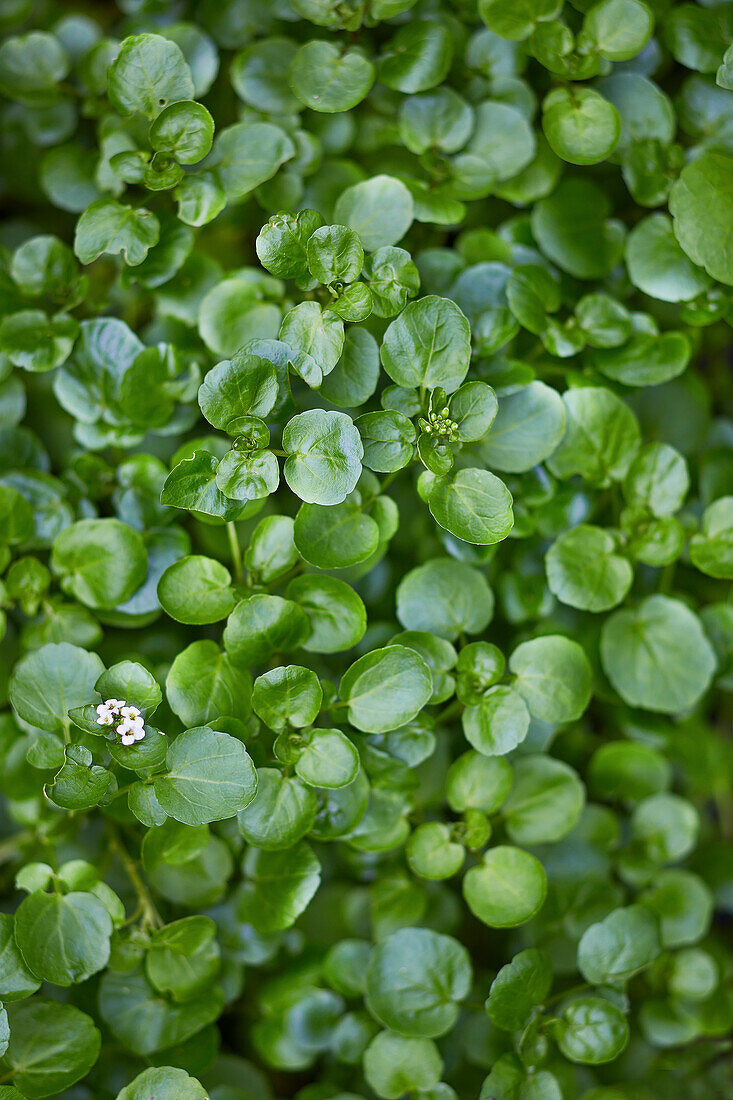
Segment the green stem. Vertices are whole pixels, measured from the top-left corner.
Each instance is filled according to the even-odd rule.
[[[243,583],[243,573],[241,549],[235,524],[231,520],[226,524],[231,556],[234,569],[235,578],[238,583]]]
[[[460,715],[463,709],[463,704],[457,699],[452,702],[437,715],[437,722],[442,723],[448,721]]]
[[[155,906],[149,891],[138,870],[136,863],[127,851],[115,826],[107,819],[106,825],[111,847],[118,856],[131,883],[135,890],[139,903],[137,912],[141,915],[144,923],[154,928],[161,928],[164,923]]]

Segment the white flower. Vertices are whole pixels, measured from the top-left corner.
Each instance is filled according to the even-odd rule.
[[[120,736],[123,745],[132,745],[135,741],[142,740],[145,736],[144,719],[140,716],[138,711],[138,716],[124,716],[116,728],[117,732]],[[134,710],[137,708],[124,708]]]
[[[125,705],[121,707],[120,712],[123,718],[135,719],[140,717],[140,711],[137,707],[130,705]]]
[[[114,721],[114,714],[107,704],[98,704],[96,708],[97,718],[97,724],[108,726],[112,725]]]

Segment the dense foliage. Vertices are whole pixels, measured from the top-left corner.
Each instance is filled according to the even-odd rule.
[[[0,0],[1,185],[6,215],[0,238],[0,694],[0,1099],[131,1100],[635,1100],[731,1098],[733,854],[733,602],[733,378],[729,326],[733,303],[733,3],[612,0],[89,0]]]

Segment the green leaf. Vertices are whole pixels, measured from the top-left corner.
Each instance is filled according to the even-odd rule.
[[[288,929],[304,911],[319,887],[321,869],[319,861],[309,846],[301,841],[285,851],[265,851],[254,848],[247,853],[244,867],[246,878],[244,897],[244,911],[247,917],[253,920],[258,931],[268,934]]]
[[[689,872],[680,870],[667,870],[655,876],[653,884],[641,897],[641,902],[655,914],[659,921],[662,947],[675,948],[697,942],[709,932],[714,906],[714,900],[711,891],[699,877]]]
[[[689,710],[698,702],[709,686],[716,666],[714,652],[695,614],[681,601],[660,595],[645,598],[636,609],[616,611],[604,624],[601,636],[601,656],[604,669],[615,689],[628,704],[657,712],[670,713]]]
[[[333,728],[312,730],[304,737],[305,745],[295,764],[296,774],[306,783],[315,787],[330,789],[339,789],[349,785],[355,780],[359,769],[359,755],[354,745],[340,730]]]
[[[342,676],[339,692],[342,701],[348,704],[348,720],[359,730],[376,733],[396,729],[413,719],[428,701],[432,693],[432,678],[427,664],[416,652],[403,646],[395,645],[374,650],[358,659]]]
[[[257,774],[258,783],[256,797],[238,816],[239,830],[250,845],[270,851],[275,851],[289,848],[302,838],[313,827],[317,806],[316,797],[312,789],[296,777],[285,776],[275,768],[259,768]]]
[[[672,187],[669,203],[674,222],[674,233],[682,248],[692,262],[704,268],[710,276],[727,285],[733,285],[733,251],[727,234],[733,203],[733,157],[724,153],[707,150],[686,166]]]
[[[354,282],[360,275],[364,260],[364,254],[358,235],[345,226],[333,225],[318,228],[307,241],[306,248],[307,263],[311,273],[321,284],[330,285],[338,281],[349,283]]]
[[[578,822],[585,804],[585,788],[576,771],[565,763],[542,754],[523,756],[514,767],[514,785],[502,808],[509,838],[518,844],[533,845],[557,842],[573,830]]]
[[[237,715],[246,717],[250,712],[250,702],[252,683],[249,673],[236,667],[225,653],[211,640],[200,640],[192,643],[176,655],[166,680],[166,695],[171,709],[187,727],[213,722],[222,715]]]
[[[145,960],[146,974],[154,988],[180,1002],[188,1001],[210,986],[219,971],[221,963],[220,949],[216,941],[216,926],[211,918],[204,916],[184,917],[154,932]]]
[[[310,383],[312,377],[315,384],[320,384],[321,376],[329,374],[339,360],[344,344],[344,329],[342,320],[331,310],[322,310],[317,302],[305,301],[294,307],[285,315],[280,331],[280,337],[294,353],[292,359],[294,368]]]
[[[365,98],[374,80],[374,67],[357,49],[343,51],[336,45],[327,41],[314,39],[301,46],[291,62],[289,72],[290,86],[296,98],[303,106],[322,113],[332,113],[350,110]]]
[[[109,958],[112,922],[106,908],[92,893],[72,892],[63,896],[36,891],[25,898],[16,912],[15,923],[16,941],[27,967],[41,979],[62,986],[68,986],[85,980],[105,967]]]
[[[447,774],[446,791],[449,804],[454,811],[459,813],[469,809],[477,809],[488,814],[495,812],[503,802],[512,787],[512,771],[508,762],[500,757],[487,757],[473,751],[469,751],[458,757],[451,766]]]
[[[214,169],[216,179],[225,192],[226,199],[231,202],[242,198],[274,175],[280,166],[295,155],[295,146],[287,134],[278,126],[265,122],[241,122],[225,128],[217,134],[208,166]]]
[[[72,746],[65,748],[65,762],[47,789],[50,798],[56,805],[67,809],[86,810],[98,805],[110,787],[112,780],[112,773],[102,767],[91,764],[91,753],[81,746]]]
[[[452,840],[452,831],[449,826],[440,822],[426,822],[418,826],[411,834],[406,847],[406,858],[413,873],[423,878],[434,880],[439,880],[451,877],[461,868],[465,858],[465,851],[462,844]]]
[[[258,677],[253,686],[252,706],[257,715],[273,730],[281,730],[287,725],[302,727],[312,725],[320,711],[323,694],[318,678],[310,669],[295,665],[276,667]]]
[[[24,999],[37,991],[41,983],[27,967],[17,945],[14,934],[14,917],[9,914],[0,914],[0,996],[5,1003]]]
[[[450,1030],[456,1022],[459,1012],[458,1003],[468,995],[472,980],[472,970],[467,950],[452,937],[421,928],[403,928],[376,945],[371,951],[366,972],[366,998],[369,1009],[382,1024],[403,1035],[433,1038]]]
[[[389,325],[379,352],[385,370],[392,380],[405,388],[442,386],[449,394],[457,390],[466,375],[470,361],[470,328],[467,320],[457,305],[448,299],[432,295],[409,303],[397,319]]]
[[[42,999],[34,999],[8,1009],[11,1031],[10,1042],[3,1060],[9,1065],[15,1082],[24,1096],[32,1100],[61,1092],[85,1076],[97,1060],[101,1043],[100,1033],[89,1016],[70,1005]]]
[[[0,88],[4,95],[31,106],[42,107],[54,104],[58,99],[59,93],[57,86],[67,75],[71,66],[71,57],[58,39],[52,34],[41,31],[31,31],[25,34],[7,37],[0,47]]]
[[[111,609],[129,599],[145,580],[148,564],[147,553],[141,535],[131,527],[115,519],[86,519],[65,528],[54,542],[51,563],[52,570],[61,577],[61,583],[66,591],[88,606],[97,609]]]
[[[307,575],[291,579],[286,591],[287,598],[298,604],[308,617],[310,632],[302,647],[307,651],[317,653],[334,653],[350,649],[362,640],[367,624],[366,610],[361,598],[350,585],[340,579],[327,576]]]
[[[164,108],[152,124],[149,136],[151,145],[155,150],[173,155],[180,164],[194,164],[201,160],[210,150],[214,134],[214,122],[206,107],[192,100],[180,100]]]
[[[137,1055],[146,1056],[185,1041],[219,1016],[223,1006],[223,995],[215,990],[208,990],[192,1001],[178,1004],[156,993],[150,986],[141,970],[137,969],[131,973],[107,972],[100,983],[99,998],[100,1014],[122,1045]]]
[[[286,425],[283,435],[283,447],[288,456],[284,468],[284,477],[290,487],[302,500],[312,504],[331,505],[340,504],[355,487],[361,472],[363,448],[358,431],[346,413],[311,410],[294,416]]]
[[[590,179],[576,178],[562,181],[552,195],[537,202],[531,214],[532,232],[540,247],[547,257],[565,271],[579,279],[596,279],[606,277],[622,254],[624,233],[621,223],[608,219],[611,206],[606,194]]]
[[[227,568],[214,559],[201,555],[190,555],[182,558],[166,569],[158,582],[157,591],[159,601],[166,613],[179,622],[198,624],[212,623],[228,616],[238,601],[231,586],[231,576]]]
[[[624,1050],[629,1038],[629,1028],[623,1013],[613,1004],[599,997],[584,997],[573,1000],[565,1009],[561,1019],[554,1025],[553,1032],[562,1053],[573,1063],[596,1065],[612,1061]]]
[[[463,541],[476,545],[491,545],[506,538],[513,526],[512,496],[504,483],[497,477],[486,470],[474,468],[460,470],[453,474],[435,479],[429,491],[428,504],[431,514],[441,526]]]
[[[135,208],[121,204],[109,198],[100,198],[87,207],[77,222],[74,241],[74,252],[82,264],[90,264],[103,254],[122,255],[126,264],[133,266],[139,265],[146,259],[149,249],[158,242],[160,235],[160,223],[155,215],[143,207]]]
[[[480,865],[469,869],[464,878],[463,885],[464,898],[471,912],[483,923],[496,928],[505,928],[523,924],[538,913],[544,902],[547,891],[545,871],[537,859],[521,849],[508,846],[497,846],[486,852]]]
[[[595,164],[609,157],[618,143],[621,133],[621,119],[615,107],[595,90],[591,88],[574,86],[570,88],[554,88],[543,100],[543,129],[552,150],[562,159],[572,164],[583,165]]]
[[[560,635],[551,635],[530,640],[519,645],[513,652],[509,662],[510,671],[516,676],[515,686],[525,700],[532,715],[544,721],[560,723],[573,721],[580,717],[588,705],[592,690],[591,668],[583,650],[578,643]]]
[[[633,581],[633,569],[628,560],[615,552],[616,544],[612,536],[600,527],[583,524],[559,536],[546,554],[545,563],[549,588],[564,604],[584,610],[598,612],[608,610],[621,602],[627,594]]]
[[[562,5],[556,0],[522,0],[518,3],[513,3],[508,0],[479,0],[479,13],[483,21],[490,30],[501,37],[513,41],[525,40],[532,32],[537,23],[554,19],[560,12]]]
[[[426,90],[442,83],[450,68],[453,56],[453,40],[449,26],[434,20],[424,20],[416,19],[400,28],[386,44],[380,57],[378,73],[380,82],[397,91],[412,94]]]
[[[529,729],[530,716],[524,701],[519,693],[513,687],[498,685],[484,693],[477,705],[466,706],[461,717],[465,736],[472,746],[486,756],[501,756],[511,751],[524,740]]]
[[[231,360],[225,360],[208,372],[199,390],[198,397],[200,408],[207,420],[215,427],[227,430],[230,423],[243,416],[265,417],[272,410],[278,395],[277,377],[274,366],[263,358],[240,351]]]
[[[711,283],[705,272],[690,261],[676,239],[671,219],[666,214],[656,213],[650,215],[636,225],[627,238],[625,255],[630,278],[634,286],[654,298],[671,302],[687,301],[706,291]]]
[[[68,711],[81,706],[94,696],[94,687],[104,667],[99,657],[67,642],[47,644],[22,658],[16,666],[10,682],[10,701],[21,718],[38,728],[61,733],[69,729]]]
[[[121,114],[143,113],[150,118],[156,118],[165,106],[179,100],[189,100],[194,98],[194,88],[189,68],[179,47],[168,39],[152,34],[141,34],[126,38],[118,55],[110,67],[108,74],[108,94],[113,105]]]
[[[710,576],[723,579],[733,578],[733,496],[724,496],[715,501],[705,509],[702,519],[702,530],[690,540],[690,557],[695,566],[702,572]]]
[[[481,441],[479,453],[486,464],[509,473],[523,473],[549,457],[554,451],[565,433],[566,421],[565,407],[558,393],[542,382],[530,382],[527,386],[501,397],[494,422],[488,437]]]
[[[223,637],[225,649],[234,662],[241,667],[259,664],[276,652],[287,652],[297,648],[307,640],[309,633],[308,619],[303,610],[291,600],[264,594],[257,594],[246,598],[237,605],[229,616]]]
[[[116,1100],[148,1100],[152,1096],[157,1100],[207,1100],[207,1093],[201,1084],[182,1069],[166,1066],[158,1068],[151,1068],[144,1071],[118,1093]]]
[[[580,39],[583,47],[595,50],[608,60],[616,62],[629,60],[641,52],[651,36],[654,26],[654,17],[649,7],[641,0],[601,0],[586,12]]]
[[[241,742],[225,733],[216,732],[205,725],[188,730],[173,741],[168,750],[166,763],[167,773],[155,778],[155,794],[160,804],[169,816],[188,825],[200,825],[208,822],[233,817],[250,803],[256,794],[256,775],[254,765]]]
[[[486,1005],[487,1015],[496,1026],[508,1031],[517,1031],[526,1024],[535,1005],[543,1003],[550,991],[553,975],[551,961],[547,952],[541,949],[531,948],[520,952],[509,963],[502,967],[492,983]]]
[[[578,946],[578,968],[585,979],[592,984],[599,985],[624,982],[650,965],[660,954],[658,922],[647,909],[639,905],[632,905],[626,908],[615,909],[603,920],[588,927],[584,933]]]
[[[160,496],[161,504],[183,509],[228,521],[237,518],[242,511],[243,503],[227,497],[221,492],[216,483],[218,460],[206,450],[194,451],[193,456],[178,463],[167,477]]]
[[[428,631],[450,641],[457,639],[460,633],[477,634],[484,630],[492,618],[494,607],[493,594],[484,576],[476,569],[466,563],[445,558],[436,558],[409,571],[400,582],[397,591],[397,616],[401,624],[408,630]]]
[[[599,387],[584,387],[567,391],[563,396],[566,412],[566,432],[560,444],[549,459],[548,466],[555,476],[566,478],[578,473],[591,484],[604,487],[625,477],[640,447],[640,430],[635,416],[624,402],[609,390]]]
[[[699,829],[699,816],[694,806],[679,796],[664,792],[644,798],[634,809],[631,821],[632,833],[642,846],[648,858],[659,864],[682,859],[694,849]]]
[[[225,454],[217,467],[216,476],[217,487],[230,498],[245,502],[263,499],[275,491],[279,483],[279,467],[276,457],[268,450],[257,450],[253,451],[233,449]]]
[[[305,560],[321,569],[345,568],[366,560],[376,551],[380,540],[379,526],[372,517],[363,513],[356,499],[348,499],[330,506],[304,503],[299,509],[295,519],[294,534],[295,545]]]
[[[414,206],[412,196],[404,183],[390,175],[379,174],[345,189],[337,199],[334,210],[334,218],[357,233],[365,250],[372,252],[383,247],[397,244],[410,227],[414,216]]]
[[[149,670],[140,663],[124,660],[113,665],[100,676],[95,685],[95,691],[104,698],[118,697],[136,706],[142,711],[146,718],[150,718],[162,701],[162,691],[156,679]]]
[[[437,1047],[431,1040],[423,1038],[410,1038],[388,1031],[382,1031],[371,1041],[364,1054],[364,1071],[367,1082],[377,1095],[388,1100],[398,1100],[406,1094],[417,1090],[426,1091],[438,1083],[442,1074],[443,1062]]]
[[[4,317],[0,325],[0,350],[14,365],[35,373],[45,372],[61,365],[68,359],[78,333],[78,325],[76,320],[63,312],[49,318],[42,310],[23,310]]]
[[[630,504],[647,508],[657,517],[670,516],[681,507],[689,490],[690,478],[685,458],[672,446],[659,442],[651,442],[642,447],[630,467],[623,485],[624,496]]]

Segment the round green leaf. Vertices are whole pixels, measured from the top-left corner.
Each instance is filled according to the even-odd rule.
[[[431,514],[441,526],[463,541],[477,545],[490,545],[505,539],[513,527],[512,497],[504,482],[487,470],[470,468],[458,470],[455,474],[437,478],[429,491],[428,504]]]
[[[621,610],[614,613],[604,624],[601,636],[601,656],[604,669],[615,689],[629,705],[664,713],[674,713],[691,709],[709,687],[716,665],[714,652],[703,631],[697,616],[682,602],[662,595],[648,596],[635,610]]]
[[[480,865],[469,870],[464,877],[463,886],[464,897],[472,913],[481,921],[491,927],[505,928],[523,924],[538,913],[544,902],[547,891],[547,884],[544,869],[536,858],[523,850],[508,846],[497,846],[486,852]]]
[[[358,643],[364,635],[367,623],[366,611],[361,598],[349,584],[337,578],[326,576],[307,575],[291,579],[286,591],[287,598],[298,604],[307,615],[311,632],[303,643],[304,650],[317,653],[333,653],[347,650]]]
[[[229,735],[203,726],[193,728],[178,736],[169,747],[166,760],[167,772],[155,779],[155,794],[161,806],[169,816],[188,825],[197,825],[233,817],[251,802],[256,792],[256,775],[254,766],[242,743]]]
[[[65,642],[47,644],[22,658],[15,667],[9,689],[10,701],[20,717],[38,728],[58,732],[69,730],[69,711],[94,699],[94,687],[105,667],[96,654]]]
[[[624,1050],[629,1038],[629,1028],[623,1013],[612,1003],[599,997],[584,997],[573,1000],[564,1010],[561,1021],[554,1027],[553,1033],[563,1054],[572,1062],[591,1065],[602,1064],[613,1060]]]
[[[543,128],[550,147],[561,159],[576,165],[594,164],[607,158],[615,148],[621,135],[621,121],[617,109],[594,89],[582,86],[574,86],[570,88],[554,88],[543,100]]]
[[[165,1066],[165,1067],[147,1069],[140,1074],[127,1086],[119,1092],[116,1100],[148,1100],[151,1096],[158,1100],[207,1100],[207,1093],[201,1084],[182,1069]]]
[[[358,659],[342,676],[339,692],[341,699],[348,704],[348,717],[351,724],[362,731],[377,733],[396,729],[415,718],[432,694],[432,678],[427,664],[416,652],[403,646],[394,645],[374,650]]]
[[[199,555],[192,555],[180,559],[165,570],[157,586],[158,599],[166,613],[179,622],[198,624],[212,623],[226,617],[238,602],[231,586],[231,576],[227,568],[214,559]]]
[[[10,1008],[8,1012],[11,1029],[10,1042],[4,1058],[22,1095],[32,1100],[61,1092],[70,1087],[87,1074],[98,1058],[102,1037],[90,1017],[71,1005],[43,999],[35,998]]]
[[[451,1029],[457,1020],[459,1008],[457,1003],[467,996],[472,982],[472,970],[467,950],[453,938],[422,928],[403,928],[376,945],[371,951],[366,972],[366,998],[369,1009],[381,1023],[404,1035],[433,1038]]]
[[[733,285],[733,247],[728,230],[733,216],[733,156],[721,152],[705,151],[683,169],[670,194],[669,205],[674,221],[674,233],[682,248],[692,262],[704,268],[710,276],[727,285]]]
[[[588,525],[580,525],[558,537],[546,555],[545,562],[549,588],[563,603],[585,610],[597,612],[608,610],[623,601],[633,582],[633,569],[628,560],[615,553],[615,542],[612,536],[601,528]]]
[[[141,34],[126,38],[108,73],[108,94],[113,105],[122,114],[141,112],[155,119],[166,105],[179,100],[190,100],[194,98],[194,87],[189,68],[178,45],[163,37],[153,34]]]
[[[284,468],[284,476],[289,486],[302,500],[312,504],[331,505],[340,504],[355,487],[362,470],[363,445],[357,429],[348,415],[340,412],[328,412],[316,409],[301,413],[291,419],[286,426],[283,435],[283,447],[288,456]]]
[[[214,122],[208,111],[203,105],[191,100],[182,100],[167,106],[157,117],[151,127],[149,136],[152,147],[160,152],[170,153],[181,164],[194,164],[201,160],[210,150],[214,134]]]
[[[544,721],[558,723],[574,721],[582,715],[589,703],[592,691],[592,677],[590,665],[583,649],[577,642],[558,634],[535,638],[521,644],[512,653],[509,663],[510,670],[516,677],[515,685],[527,704],[532,715]]]
[[[297,100],[304,106],[321,113],[332,113],[346,111],[356,106],[367,94],[374,80],[374,67],[357,49],[343,51],[335,43],[314,39],[301,46],[290,64],[290,86]]]
[[[131,527],[115,519],[81,520],[63,530],[54,543],[51,561],[53,571],[61,576],[64,589],[89,607],[105,609],[113,608],[129,599],[145,580],[148,565],[146,549],[141,535]]]
[[[342,192],[335,204],[334,217],[357,233],[364,248],[370,252],[385,246],[394,245],[404,236],[413,221],[414,211],[413,199],[406,186],[399,180],[391,176],[379,174],[353,185]]]
[[[405,388],[424,386],[432,389],[441,385],[449,394],[459,387],[468,370],[471,352],[469,324],[460,309],[450,300],[432,295],[408,304],[398,318],[388,326],[380,351],[383,366],[394,382]]]
[[[63,987],[83,981],[106,966],[110,952],[110,938],[113,928],[109,913],[100,900],[90,893],[76,891],[63,895],[38,891],[29,895],[18,908],[15,919],[15,931],[16,941],[27,967],[41,979]]]
[[[478,704],[466,707],[462,715],[462,723],[465,736],[472,746],[483,754],[489,756],[501,756],[511,751],[524,740],[529,729],[530,717],[526,706],[520,694],[512,687],[500,685],[490,689],[482,697]]]

